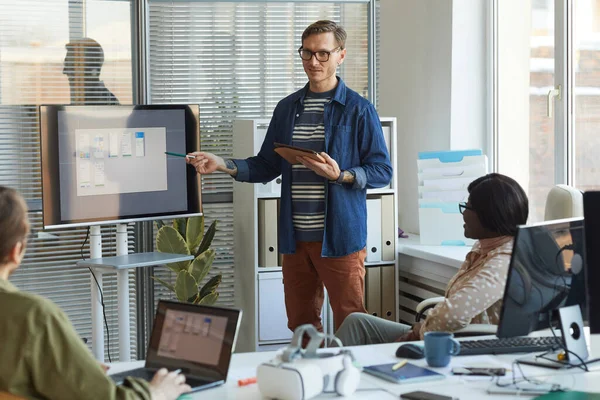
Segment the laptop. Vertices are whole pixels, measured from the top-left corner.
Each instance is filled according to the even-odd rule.
[[[242,310],[160,300],[158,306],[151,335],[144,367],[121,372],[110,376],[117,383],[122,383],[126,377],[141,378],[150,381],[158,369],[165,367],[170,371],[180,369],[186,378],[186,383],[192,387],[192,391],[197,391],[220,385],[225,383],[242,315]]]

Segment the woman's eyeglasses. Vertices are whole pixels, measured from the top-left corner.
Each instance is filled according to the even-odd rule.
[[[472,207],[468,206],[466,202],[460,202],[458,205],[460,213],[463,214],[465,210],[466,209],[474,211],[474,209]]]

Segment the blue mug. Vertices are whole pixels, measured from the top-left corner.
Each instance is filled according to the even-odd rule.
[[[434,331],[430,332],[426,332],[424,336],[424,348],[427,364],[432,367],[446,367],[450,362],[451,356],[456,355],[460,352],[460,343],[453,338],[453,334],[448,332],[439,332]]]

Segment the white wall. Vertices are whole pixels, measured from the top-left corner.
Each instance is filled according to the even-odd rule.
[[[428,0],[381,0],[379,100],[378,107],[380,115],[398,118],[398,174],[399,188],[398,195],[399,227],[408,232],[418,232],[417,152],[426,151],[487,147],[487,53],[486,24],[487,2],[479,0],[454,0],[450,1]]]
[[[529,186],[529,146],[522,143],[529,144],[529,130],[530,110],[529,106],[530,68],[530,42],[522,38],[529,38],[531,34],[531,0],[503,0],[498,3],[498,37],[498,92],[497,96],[498,102],[498,172],[513,177],[526,191]]]
[[[477,148],[486,151],[488,142],[487,138],[488,128],[487,123],[489,114],[487,110],[488,92],[488,67],[487,52],[489,39],[487,33],[487,10],[486,1],[476,0],[454,0],[452,11],[452,67],[451,100],[451,149],[460,149]]]

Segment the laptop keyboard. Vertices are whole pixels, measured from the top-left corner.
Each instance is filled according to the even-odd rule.
[[[151,381],[153,377],[157,370],[153,369],[141,368],[139,369],[132,370],[117,374],[111,375],[111,378],[116,382],[122,382],[125,378],[130,377],[139,378],[144,380]],[[204,380],[200,379],[186,376],[186,383],[193,388],[209,384],[212,381]]]
[[[484,340],[464,340],[460,342],[461,346],[459,355],[503,354],[539,352],[556,349],[563,347],[563,343],[562,339],[553,337],[516,337],[512,338],[503,338]]]

